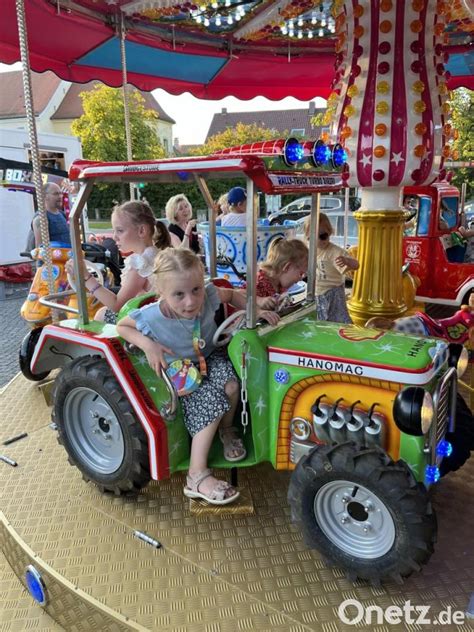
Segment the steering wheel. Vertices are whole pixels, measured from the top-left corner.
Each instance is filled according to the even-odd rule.
[[[104,281],[101,267],[97,264],[93,262],[87,260],[85,261],[86,265],[87,271],[96,278],[97,282],[101,285],[103,285]],[[68,282],[72,290],[76,291],[77,289],[75,279],[72,275],[68,273],[67,276]]]
[[[212,341],[216,347],[221,347],[228,343],[232,336],[233,332],[239,328],[245,318],[246,312],[245,310],[238,310],[225,319],[215,332]],[[220,339],[221,335],[224,338]]]

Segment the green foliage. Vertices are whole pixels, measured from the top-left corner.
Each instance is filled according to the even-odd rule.
[[[463,88],[460,88],[452,93],[451,103],[452,113],[450,122],[459,135],[453,144],[453,149],[458,151],[457,161],[474,161],[474,92]],[[455,168],[452,183],[456,186],[460,188],[463,182],[467,182],[466,201],[474,197],[474,168],[471,167]]]
[[[268,140],[278,139],[280,135],[276,130],[260,127],[255,123],[248,125],[239,122],[235,128],[228,128],[222,132],[209,138],[205,144],[192,150],[193,155],[210,155],[219,150],[247,143]],[[287,131],[284,135],[286,137]]]
[[[316,115],[311,118],[311,125],[315,128],[325,127],[328,124],[326,119],[327,113],[326,111],[321,111],[323,112],[318,112]]]
[[[92,91],[80,93],[85,114],[71,124],[72,132],[80,138],[84,157],[91,160],[108,161],[123,161],[127,159],[124,110],[122,89],[117,89],[102,85],[96,85]],[[128,88],[128,96],[133,160],[155,159],[164,157],[165,153],[156,133],[155,126],[158,115],[154,110],[144,108],[144,97],[135,89]],[[118,184],[99,184],[94,187],[88,203],[89,217],[94,217],[96,208],[100,210],[100,217],[109,217],[114,203],[124,201],[129,198],[129,187]]]
[[[96,85],[92,91],[81,93],[84,114],[72,124],[71,128],[74,134],[80,138],[82,144],[84,157],[91,160],[112,161],[122,161],[127,159],[123,97],[122,90],[113,88],[103,85]],[[128,95],[133,159],[138,160],[158,158],[164,157],[165,153],[158,139],[154,126],[158,116],[154,110],[146,109],[144,105],[145,101],[141,94],[135,89],[128,89]]]

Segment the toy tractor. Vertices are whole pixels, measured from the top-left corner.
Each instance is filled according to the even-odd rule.
[[[256,187],[266,193],[313,194],[312,235],[317,235],[319,193],[341,189],[345,158],[340,146],[321,148],[321,142],[300,144],[295,139],[229,149],[222,155],[131,163],[102,164],[79,161],[71,168],[71,177],[83,183],[72,217],[73,227],[95,181],[179,182],[195,176],[210,210],[214,207],[205,181],[214,177],[247,176],[247,216],[247,313],[230,314],[216,330],[215,340],[229,339],[228,352],[242,385],[241,420],[248,457],[236,466],[249,467],[268,461],[278,470],[293,470],[288,495],[293,518],[300,523],[306,542],[347,571],[350,577],[378,581],[391,578],[399,581],[429,562],[436,536],[436,521],[428,490],[440,478],[440,467],[452,457],[452,446],[445,436],[456,436],[457,380],[468,362],[463,347],[438,340],[316,320],[314,301],[316,243],[311,243],[306,298],[291,306],[276,328],[256,322],[256,219],[258,215]],[[83,283],[78,289],[82,316],[44,327],[32,358],[31,371],[36,374],[62,366],[54,387],[53,418],[71,463],[102,490],[118,494],[139,491],[152,479],[159,481],[188,468],[190,439],[182,420],[178,396],[165,376],[158,379],[141,352],[128,348],[118,336],[114,326],[88,321]],[[225,462],[217,440],[210,451],[209,467],[226,468],[236,465]],[[210,217],[210,276],[215,277],[216,259],[214,223]],[[155,297],[137,297],[122,308],[121,316]],[[472,414],[464,408],[461,412],[472,426]]]

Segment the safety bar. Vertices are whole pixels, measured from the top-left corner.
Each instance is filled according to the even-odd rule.
[[[172,421],[175,419],[178,405],[178,395],[166,371],[161,370],[161,375],[169,393],[170,397],[170,401],[161,408],[159,412],[166,421]],[[124,347],[127,353],[134,355],[138,354],[141,350],[138,346],[128,342],[124,342]]]
[[[73,313],[79,316],[80,312],[77,308],[70,307],[70,306],[55,302],[53,299],[65,298],[72,295],[76,295],[76,290],[68,290],[66,291],[52,294],[39,298],[39,303],[45,306],[62,311]]]

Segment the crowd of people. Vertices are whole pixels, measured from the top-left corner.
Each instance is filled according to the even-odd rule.
[[[178,375],[186,385],[190,366],[198,377],[186,388],[180,391],[184,422],[192,438],[190,463],[184,494],[190,498],[201,498],[212,504],[222,505],[232,502],[239,496],[238,490],[225,481],[215,478],[207,465],[209,451],[216,432],[223,446],[224,459],[235,463],[246,457],[246,448],[233,424],[240,388],[236,374],[225,350],[216,346],[214,337],[217,329],[215,315],[220,306],[228,303],[238,309],[246,309],[246,289],[216,287],[205,279],[205,269],[200,256],[201,247],[191,204],[185,195],[179,194],[169,199],[166,208],[167,225],[156,218],[150,206],[145,201],[131,201],[115,206],[111,218],[114,240],[119,250],[126,255],[119,290],[115,292],[101,284],[88,270],[85,261],[82,272],[86,288],[103,306],[94,319],[116,324],[120,337],[143,350],[150,366],[159,374],[179,364]],[[273,240],[264,262],[260,265],[257,281],[257,316],[273,325],[278,324],[280,300],[292,287],[307,276],[309,249],[302,239],[277,238]],[[358,268],[357,261],[347,256],[344,250],[330,243],[332,228],[327,216],[321,213],[319,225],[317,269],[318,286],[317,308],[320,319],[350,322],[345,303],[343,270]],[[243,187],[234,187],[217,201],[214,210],[220,226],[244,226],[246,222],[247,195]],[[48,221],[51,238],[66,242],[66,220],[59,219],[58,192],[55,185],[46,190]],[[150,291],[156,292],[157,301],[130,312],[125,318],[118,318],[119,311],[129,299]],[[69,274],[74,275],[74,267],[71,259],[65,266]],[[305,236],[309,239],[310,223],[305,225]],[[42,239],[33,223],[35,238]]]

